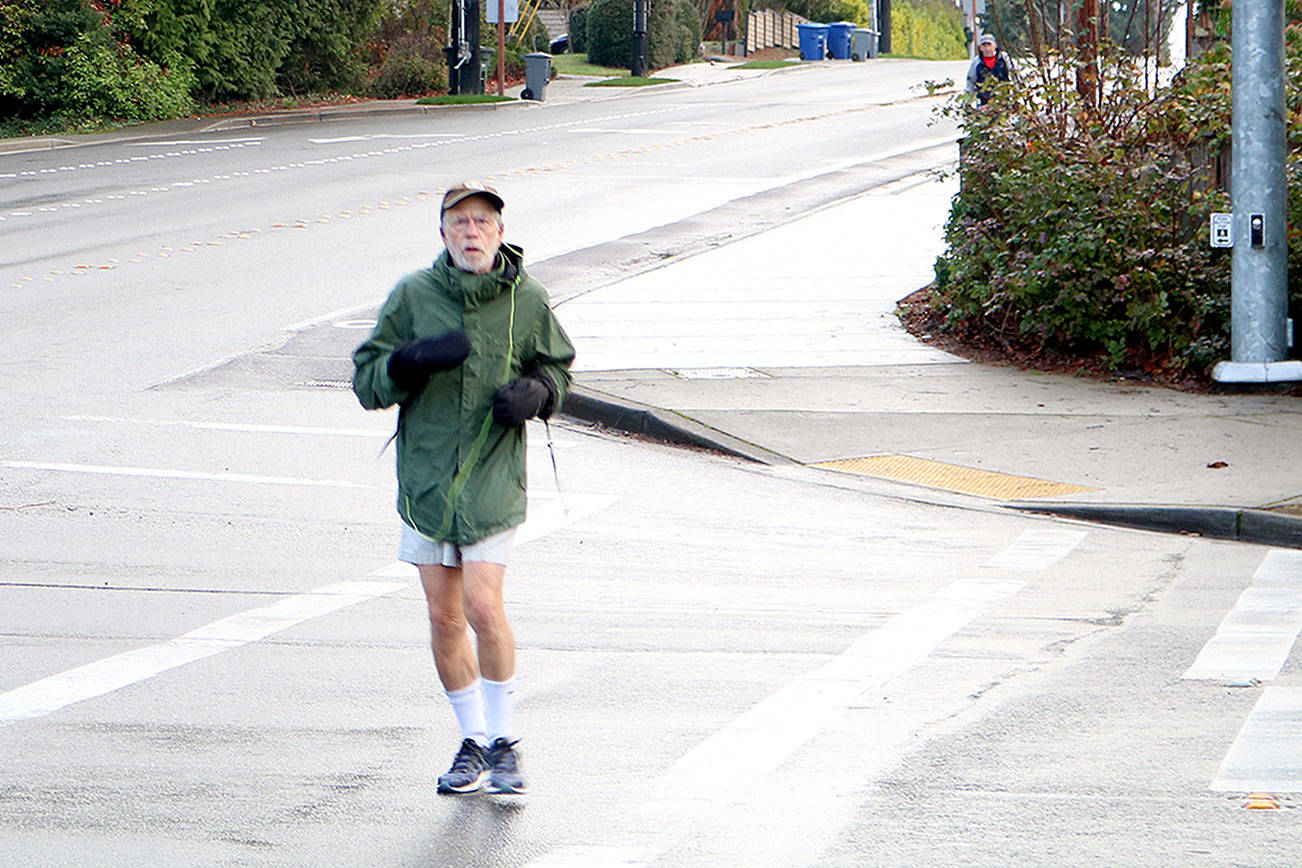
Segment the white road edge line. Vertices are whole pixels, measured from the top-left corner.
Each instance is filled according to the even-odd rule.
[[[689,828],[690,821],[700,810],[719,805],[729,789],[745,789],[751,780],[774,770],[851,706],[856,698],[919,665],[944,641],[983,614],[991,606],[1019,592],[1026,583],[1009,581],[961,580],[942,589],[930,600],[898,614],[883,626],[865,634],[827,665],[791,681],[683,755],[646,788],[648,797],[630,807],[616,842],[563,846],[531,862],[530,866],[598,866],[651,864]]]

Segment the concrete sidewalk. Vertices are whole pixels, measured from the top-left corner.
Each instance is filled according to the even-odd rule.
[[[1302,443],[1302,400],[1271,394],[1198,395],[1122,381],[1106,382],[974,364],[926,346],[904,332],[893,312],[898,300],[930,282],[953,185],[920,173],[771,230],[561,302],[558,311],[578,346],[577,389],[567,405],[568,414],[618,428],[725,451],[770,464],[796,464],[854,477],[900,496],[946,503],[998,504],[1138,527],[1302,547],[1302,518],[1277,508],[1302,505],[1296,451]]]

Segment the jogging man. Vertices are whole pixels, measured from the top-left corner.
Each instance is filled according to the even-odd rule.
[[[371,337],[354,352],[354,392],[367,410],[399,405],[397,432],[398,511],[403,521],[399,559],[417,565],[427,601],[436,669],[461,728],[462,742],[449,771],[438,779],[438,792],[525,793],[513,720],[515,641],[503,604],[504,579],[515,530],[525,517],[525,420],[550,417],[569,388],[574,348],[550,308],[546,290],[525,272],[522,249],[503,242],[503,200],[495,189],[469,180],[450,187],[442,200],[440,233],[446,249],[430,267],[401,277],[383,306]],[[466,625],[474,631],[477,648],[472,648]]]

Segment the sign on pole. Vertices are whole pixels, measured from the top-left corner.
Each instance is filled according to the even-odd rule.
[[[505,23],[516,23],[519,18],[519,0],[501,0],[501,4],[495,0],[488,0],[485,11],[487,23],[498,23],[498,6],[502,5],[503,11],[501,20]]]
[[[1233,248],[1232,226],[1233,222],[1233,214],[1229,212],[1213,212],[1210,216],[1210,246],[1214,248]]]

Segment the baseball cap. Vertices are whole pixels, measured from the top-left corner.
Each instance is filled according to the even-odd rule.
[[[991,44],[997,44],[997,41],[994,35],[986,33],[979,38],[978,45]]]
[[[448,189],[442,201],[441,212],[445,212],[466,199],[475,196],[481,196],[489,200],[499,212],[504,209],[504,201],[494,188],[476,180],[467,180],[455,184]]]

